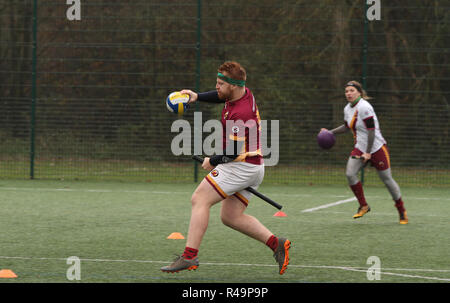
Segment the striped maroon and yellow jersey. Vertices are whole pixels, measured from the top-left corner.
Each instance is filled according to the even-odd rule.
[[[235,101],[226,101],[222,113],[221,121],[223,129],[223,145],[224,149],[229,147],[230,144],[234,144],[234,141],[243,141],[242,150],[238,151],[240,155],[233,161],[243,161],[258,165],[263,164],[263,161],[261,149],[261,121],[257,105],[254,97],[250,89],[246,88],[245,96]]]

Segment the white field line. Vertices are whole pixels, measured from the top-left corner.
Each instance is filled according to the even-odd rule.
[[[381,268],[380,275],[387,275],[418,279],[445,281],[450,282],[450,278],[444,278],[425,276],[387,272],[383,270],[398,271],[429,272],[450,273],[450,269],[419,269],[397,268]],[[290,264],[288,268],[305,268],[328,269],[333,269],[360,272],[367,272],[368,269],[361,267],[339,266],[301,265],[294,265]],[[130,263],[144,263],[167,264],[171,261],[138,260],[123,260],[101,259],[84,259],[80,258],[80,261],[89,262],[107,262]],[[244,266],[249,267],[278,267],[278,265],[268,264],[259,264],[237,263],[204,262],[200,265],[221,266],[236,266],[240,267]],[[22,257],[0,256],[0,259],[34,260],[49,260],[66,261],[67,258],[34,257]]]
[[[357,200],[355,199],[357,198],[353,197],[352,198],[341,200],[335,202],[322,205],[317,207],[307,209],[300,211],[303,213],[308,212],[312,212],[318,210],[327,208],[338,205],[346,203],[353,201]]]
[[[81,189],[59,188],[26,188],[6,187],[0,187],[0,192],[1,190],[16,191],[36,191],[67,192],[76,192],[99,193],[132,193],[155,194],[188,194],[192,192],[185,192],[163,191],[157,191],[135,190],[120,190],[98,189]]]
[[[449,279],[443,278],[434,277],[424,276],[415,275],[387,272],[380,270],[380,275],[387,275],[403,277],[408,278],[413,278],[430,280],[445,281],[446,281],[450,282],[450,277]],[[354,268],[348,268],[342,267],[344,268],[339,268],[341,269],[350,271],[363,272],[367,272],[367,270],[363,270]]]
[[[270,195],[277,196],[298,197],[318,197],[343,198],[349,196],[347,195],[331,195],[309,194],[300,194],[278,193],[273,193]],[[405,200],[416,200],[437,201],[450,201],[450,197],[438,197],[434,198],[430,197],[420,197],[408,196]],[[386,196],[373,196],[375,195],[366,196],[366,198],[373,199],[390,199],[389,194],[388,192]]]
[[[313,212],[314,211],[331,207],[339,205],[353,201],[357,201],[356,197],[352,197],[347,199],[341,200],[334,202],[326,204],[311,208],[302,210],[301,213]],[[450,198],[439,199],[435,198],[410,198],[408,199],[427,200],[450,200]],[[377,198],[372,196],[369,198]],[[436,216],[434,215],[428,215],[431,216]]]

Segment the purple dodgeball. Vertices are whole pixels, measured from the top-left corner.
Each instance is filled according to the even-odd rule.
[[[317,139],[318,145],[323,149],[330,149],[334,145],[336,140],[334,135],[331,131],[325,130],[322,131],[318,133]]]

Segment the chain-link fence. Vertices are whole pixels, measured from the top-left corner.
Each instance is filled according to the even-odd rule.
[[[200,91],[214,90],[217,67],[226,60],[239,61],[248,71],[247,86],[253,91],[263,120],[268,122],[269,145],[279,143],[279,165],[267,167],[265,182],[305,184],[345,183],[344,167],[353,143],[351,134],[338,136],[336,145],[329,151],[320,150],[315,140],[320,127],[333,128],[343,123],[344,85],[349,80],[361,81],[372,98],[370,102],[375,109],[390,150],[394,177],[401,184],[450,186],[449,99],[449,35],[450,3],[446,1],[342,1],[274,1],[270,0],[246,1],[101,1],[38,1],[0,0],[0,176],[4,178],[73,179],[113,179],[173,182],[190,181],[205,175],[188,156],[174,156],[170,145],[177,133],[171,131],[171,124],[180,117],[167,112],[164,101],[170,92],[184,88]],[[194,127],[193,112],[202,111],[202,122],[220,118],[221,105],[195,104],[183,117]],[[366,182],[380,183],[371,170],[364,171]],[[269,128],[273,120],[279,120],[279,136]]]

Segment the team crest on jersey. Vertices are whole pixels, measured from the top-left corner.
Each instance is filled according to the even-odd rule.
[[[218,170],[216,169],[215,169],[211,171],[211,175],[214,177],[217,177],[219,174]]]
[[[224,118],[225,119],[227,119],[228,114],[228,110],[226,113],[225,111]]]

